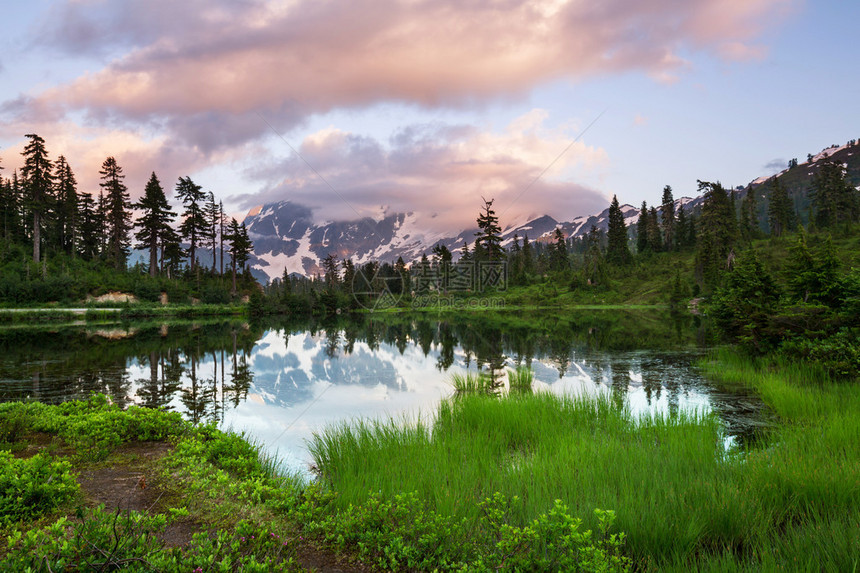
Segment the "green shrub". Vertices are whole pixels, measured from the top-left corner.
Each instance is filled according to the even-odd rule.
[[[74,498],[80,488],[70,471],[71,467],[69,463],[64,461],[56,461],[40,453],[28,459],[17,459],[7,452],[0,451],[0,525],[6,525],[20,520],[32,518],[55,509]]]
[[[376,493],[359,506],[351,505],[338,514],[321,512],[307,520],[307,531],[321,536],[337,548],[354,550],[364,560],[386,570],[536,571],[622,572],[630,570],[630,561],[620,553],[625,541],[624,534],[609,534],[615,518],[612,511],[594,510],[599,526],[596,533],[590,530],[580,531],[581,520],[570,516],[567,507],[558,500],[549,512],[540,514],[530,523],[521,527],[512,525],[511,506],[499,492],[478,504],[482,512],[480,523],[470,525],[464,520],[442,515],[432,510],[413,493],[395,495],[392,500],[384,500]],[[323,503],[315,507],[328,507]]]
[[[843,328],[833,335],[822,339],[812,339],[805,337],[796,337],[786,341],[780,347],[781,352],[793,358],[799,358],[816,362],[824,366],[833,377],[850,379],[860,377],[860,345],[858,345],[858,333],[849,328]]]
[[[213,426],[207,426],[200,429],[204,439],[205,460],[231,473],[240,479],[264,476],[266,472],[261,457],[259,449],[247,441],[246,437],[242,434],[225,433],[218,430]]]
[[[0,449],[13,444],[21,439],[28,429],[31,423],[31,418],[22,404],[16,404],[0,404]]]
[[[16,529],[7,539],[9,550],[0,562],[0,569],[7,571],[110,571],[120,569],[131,571],[193,572],[212,571],[262,573],[270,571],[301,571],[293,559],[291,545],[274,532],[246,521],[240,521],[233,530],[195,533],[186,548],[167,548],[159,536],[171,520],[167,516],[160,514],[152,516],[137,512],[109,512],[100,506],[81,515],[80,522],[73,523],[63,518],[46,527],[25,532]]]

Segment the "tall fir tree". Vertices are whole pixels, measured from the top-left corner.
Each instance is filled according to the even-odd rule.
[[[122,182],[125,176],[115,158],[110,155],[103,163],[100,171],[101,181],[100,185],[105,194],[107,245],[107,260],[115,265],[116,269],[125,269],[130,242],[129,237],[131,229],[130,197],[126,185]]]
[[[659,252],[663,250],[662,241],[662,236],[658,213],[655,207],[652,206],[648,211],[647,224],[647,236],[648,248],[653,252]]]
[[[636,226],[637,238],[636,236],[637,253],[642,254],[649,250],[648,231],[649,212],[646,201],[643,200]]]
[[[550,266],[555,271],[563,271],[569,268],[569,264],[567,248],[564,235],[560,228],[556,227],[553,236],[553,243],[550,255]]]
[[[534,250],[526,234],[523,239],[522,250],[522,271],[524,279],[527,280],[535,271],[535,259]]]
[[[13,171],[13,177],[5,180],[0,176],[0,213],[0,217],[2,217],[2,237],[5,241],[10,242],[18,240],[21,232],[21,220],[20,205],[21,201],[18,191],[18,186],[15,182],[17,175]]]
[[[474,256],[476,260],[483,261],[501,261],[504,257],[504,251],[501,245],[501,229],[498,218],[492,208],[494,199],[489,200],[483,199],[484,205],[477,219],[479,231],[475,233],[476,239],[475,238]]]
[[[33,249],[33,261],[37,263],[41,261],[41,250],[43,219],[48,215],[53,202],[53,165],[48,156],[44,139],[37,135],[32,133],[25,136],[30,140],[23,150],[24,164],[21,169],[21,174],[24,191],[24,204],[33,217],[32,233]]]
[[[608,240],[606,257],[608,261],[616,265],[623,265],[628,263],[631,256],[628,244],[627,228],[624,220],[624,216],[616,196],[614,195],[609,208],[607,239]]]
[[[666,185],[663,190],[661,210],[660,209],[661,219],[661,223],[663,239],[663,244],[666,251],[671,251],[675,249],[675,228],[676,224],[675,207],[672,186]]]
[[[218,204],[215,200],[214,193],[210,191],[207,198],[204,208],[204,215],[207,221],[208,229],[206,241],[211,248],[212,254],[212,273],[215,274],[217,267],[217,243],[218,221],[219,213],[218,208]]]
[[[237,290],[237,269],[244,271],[246,265],[253,248],[253,245],[248,235],[244,221],[241,225],[232,217],[228,229],[227,239],[230,243],[229,253],[231,257],[232,285],[232,292],[235,294]]]
[[[759,226],[757,210],[757,202],[755,196],[755,191],[752,187],[748,187],[746,194],[741,202],[741,208],[739,230],[741,239],[747,242],[759,237]]]
[[[77,182],[74,174],[65,157],[61,154],[56,161],[56,194],[57,202],[55,224],[58,246],[67,254],[72,255],[76,254],[76,249],[78,230],[78,205]]]
[[[180,177],[176,187],[176,197],[184,204],[184,211],[181,215],[183,219],[180,225],[180,236],[189,242],[188,255],[190,270],[193,274],[197,267],[197,250],[200,243],[207,235],[209,228],[204,212],[204,204],[206,196],[201,187],[192,181],[190,177]],[[233,229],[228,229],[228,233],[232,233]]]
[[[714,183],[699,181],[699,191],[703,192],[704,196],[699,228],[699,242],[696,257],[696,271],[706,286],[716,286],[719,282],[722,271],[727,268],[729,257],[737,237],[737,224],[728,193],[719,182]]]
[[[172,231],[171,224],[175,216],[168,202],[163,189],[155,173],[154,171],[146,184],[143,197],[133,206],[143,212],[134,225],[138,229],[135,238],[138,242],[137,248],[149,250],[149,273],[153,278],[157,275],[159,268],[159,251],[162,246],[165,237]]]
[[[96,202],[93,198],[92,194],[86,193],[81,193],[79,201],[79,237],[78,251],[81,257],[85,260],[89,261],[98,258],[100,245],[100,236],[103,235],[103,225],[98,215]]]
[[[794,229],[796,225],[795,213],[792,202],[787,193],[787,190],[782,181],[779,177],[773,177],[770,182],[771,192],[770,192],[768,208],[768,218],[771,236],[778,237],[789,231]]]
[[[608,276],[605,263],[605,258],[601,246],[602,240],[601,231],[592,225],[586,239],[587,246],[584,256],[583,273],[586,284],[593,286],[599,286],[604,287],[608,285]]]
[[[220,275],[223,276],[224,272],[224,235],[226,227],[226,217],[223,205],[223,201],[219,201],[218,214],[218,227],[220,243]]]
[[[856,189],[851,185],[846,176],[846,170],[841,163],[837,163],[832,160],[826,160],[819,167],[812,181],[812,204],[815,214],[815,221],[818,227],[822,229],[856,221],[860,212],[860,198]]]

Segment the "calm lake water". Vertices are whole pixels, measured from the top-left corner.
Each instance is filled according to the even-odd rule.
[[[437,319],[425,316],[386,315],[340,316],[322,323],[273,318],[260,323],[200,322],[0,329],[0,401],[33,399],[53,404],[103,391],[119,404],[171,408],[196,422],[214,421],[221,427],[244,431],[295,470],[306,471],[310,460],[304,443],[327,425],[363,418],[432,416],[437,404],[454,393],[449,381],[452,373],[530,365],[535,373],[535,390],[562,393],[605,393],[618,400],[628,400],[634,412],[674,412],[693,409],[717,413],[725,424],[727,440],[742,442],[762,424],[761,403],[751,397],[719,391],[696,371],[692,362],[707,351],[709,329],[693,317],[675,317],[659,312],[582,311],[546,314],[482,313]]]

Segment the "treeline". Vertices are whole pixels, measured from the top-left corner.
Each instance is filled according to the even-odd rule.
[[[24,165],[6,178],[0,176],[0,262],[3,272],[0,281],[0,302],[22,302],[79,299],[94,289],[113,288],[132,290],[142,298],[156,300],[162,291],[172,292],[180,298],[205,296],[209,302],[228,302],[240,289],[254,284],[246,265],[253,246],[244,225],[225,215],[222,202],[188,177],[180,177],[175,187],[175,197],[181,204],[181,213],[174,211],[155,172],[150,177],[138,202],[131,202],[122,168],[114,157],[107,157],[101,167],[98,193],[79,190],[74,171],[65,156],[50,159],[44,139],[35,134],[27,134],[28,142],[23,152]],[[129,268],[129,259],[132,247],[148,252],[148,264],[136,264]],[[200,251],[211,253],[211,267],[200,267]],[[226,281],[225,260],[230,280]]]
[[[455,252],[440,242],[418,260],[407,263],[400,257],[395,263],[371,261],[358,265],[349,258],[339,259],[332,253],[322,261],[322,273],[307,280],[287,273],[267,286],[260,312],[301,309],[327,310],[417,305],[429,295],[466,296],[524,286],[549,283],[568,290],[610,291],[615,283],[648,265],[657,253],[687,253],[693,257],[693,268],[676,268],[674,277],[666,277],[668,297],[673,303],[701,294],[710,295],[721,286],[739,253],[757,239],[782,236],[799,228],[800,219],[780,179],[775,176],[764,185],[768,202],[765,218],[760,218],[756,194],[750,186],[739,200],[739,190],[726,189],[718,182],[699,181],[698,190],[702,195],[701,207],[695,210],[684,204],[676,204],[671,186],[664,187],[659,207],[643,202],[636,222],[628,227],[617,197],[613,197],[608,212],[607,230],[593,226],[583,237],[567,237],[558,227],[550,239],[542,237],[535,241],[515,234],[505,246],[492,200],[484,201],[476,220],[479,229],[472,244],[466,242]],[[860,217],[860,198],[841,165],[824,159],[812,181],[810,228],[833,233],[848,233]]]

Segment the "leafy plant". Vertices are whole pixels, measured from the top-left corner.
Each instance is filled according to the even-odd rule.
[[[56,461],[42,454],[38,454],[28,459],[15,459],[9,452],[0,451],[0,525],[6,525],[22,520],[32,518],[51,511],[73,499],[77,494],[79,487],[72,473],[70,464],[65,461]]]

